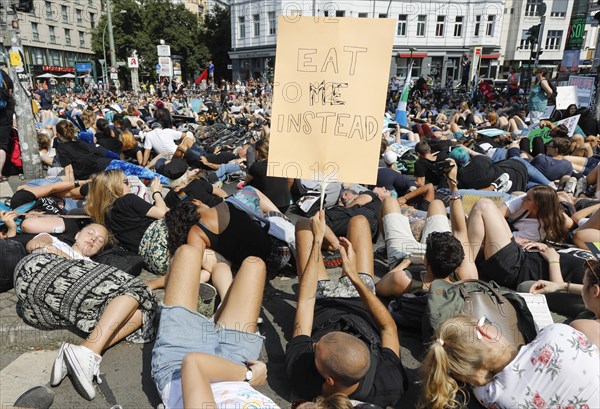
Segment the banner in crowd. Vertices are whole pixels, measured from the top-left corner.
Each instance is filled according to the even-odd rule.
[[[568,84],[570,86],[575,86],[577,90],[578,107],[590,107],[592,95],[595,87],[595,78],[586,76],[570,76]]]
[[[559,86],[557,88],[556,105],[556,109],[562,110],[566,109],[569,105],[573,104],[578,105],[578,97],[577,88],[574,86]]]
[[[328,182],[335,181],[374,184],[376,180],[387,88],[392,51],[395,22],[391,19],[361,19],[351,18],[280,16],[278,23],[278,33],[267,175],[279,177],[311,179]]]

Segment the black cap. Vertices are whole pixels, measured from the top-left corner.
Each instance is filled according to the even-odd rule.
[[[182,159],[178,158],[174,158],[169,162],[162,166],[157,168],[157,172],[171,179],[177,179],[184,175],[188,168],[186,161]]]

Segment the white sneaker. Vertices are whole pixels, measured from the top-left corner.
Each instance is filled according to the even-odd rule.
[[[72,377],[73,384],[78,393],[86,399],[91,401],[95,396],[95,388],[93,383],[94,377],[98,383],[101,383],[99,369],[99,367],[102,357],[84,346],[79,346],[68,344],[64,350],[66,363],[69,371]]]
[[[63,343],[60,348],[58,355],[55,360],[52,368],[50,380],[50,385],[54,387],[59,385],[64,378],[65,378],[68,373],[64,357],[64,350],[68,344],[67,343]]]

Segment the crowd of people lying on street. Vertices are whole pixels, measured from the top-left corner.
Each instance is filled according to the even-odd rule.
[[[287,340],[285,362],[294,408],[336,408],[401,406],[408,387],[421,389],[420,406],[437,409],[478,403],[488,408],[600,408],[600,262],[593,243],[600,241],[600,175],[597,122],[574,105],[550,118],[541,118],[552,92],[541,69],[524,107],[517,92],[504,107],[481,113],[462,100],[457,109],[433,110],[418,101],[413,105],[409,128],[392,123],[383,130],[376,184],[369,186],[329,183],[321,211],[319,182],[269,177],[267,171],[270,131],[270,95],[249,88],[199,95],[62,95],[50,100],[41,92],[37,127],[41,159],[48,176],[21,184],[11,198],[2,198],[0,288],[17,293],[19,314],[26,323],[42,330],[70,329],[82,337],[81,344],[63,343],[51,370],[50,385],[57,386],[69,374],[77,392],[87,400],[95,399],[103,352],[120,341],[153,342],[151,374],[165,407],[278,407],[274,401],[254,388],[267,382],[267,364],[258,360],[263,348],[260,319],[265,283],[287,267],[295,268],[299,284],[292,332]],[[550,309],[567,317],[568,321],[535,328],[525,303],[515,303],[519,325],[513,334],[505,330],[501,318],[442,308],[444,291],[466,280],[480,280],[512,300],[519,293],[546,294]],[[399,328],[421,335],[426,352],[422,360],[420,385],[410,382],[402,362]],[[199,313],[199,294],[219,299],[212,313]],[[580,114],[577,128],[555,123]],[[145,282],[138,278],[143,267],[156,277]],[[333,279],[327,269],[341,266],[341,277]],[[159,301],[153,291],[164,288],[164,299]],[[376,274],[376,265],[385,265],[385,274]]]

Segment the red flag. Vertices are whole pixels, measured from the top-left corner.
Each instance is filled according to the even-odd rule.
[[[195,80],[195,83],[199,83],[203,81],[201,80],[207,80],[208,76],[208,72],[206,68],[201,75]]]

